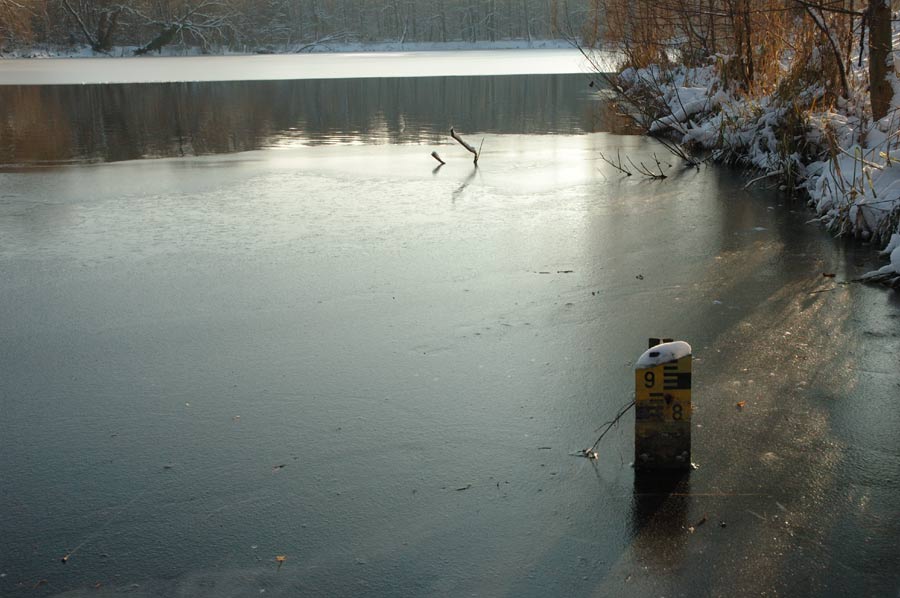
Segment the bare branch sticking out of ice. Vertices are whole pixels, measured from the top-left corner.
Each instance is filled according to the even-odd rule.
[[[683,341],[675,341],[658,345],[649,349],[640,357],[635,366],[636,369],[644,369],[675,361],[681,358],[692,354],[692,350],[690,345]]]

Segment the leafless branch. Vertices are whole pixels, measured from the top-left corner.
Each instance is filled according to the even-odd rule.
[[[598,154],[601,159],[602,160],[617,170],[621,172],[627,176],[632,176],[633,173],[629,170],[623,165],[619,151],[617,149],[617,161],[615,162],[611,161],[610,159],[606,158],[604,154],[598,150]]]

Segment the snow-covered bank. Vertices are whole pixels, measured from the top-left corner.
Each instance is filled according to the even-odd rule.
[[[573,49],[572,42],[562,39],[510,39],[506,40],[469,42],[463,41],[433,42],[403,42],[395,41],[373,42],[323,42],[304,44],[295,44],[288,46],[266,46],[259,48],[249,48],[239,51],[223,47],[204,52],[198,47],[187,47],[176,45],[167,46],[147,56],[179,56],[281,54],[315,53],[408,52],[524,49]],[[76,47],[56,47],[38,46],[0,50],[0,58],[12,59],[17,58],[95,58],[132,57],[139,46],[116,46],[108,53],[94,52],[87,44]]]
[[[617,76],[624,97],[636,104],[654,104],[642,114],[644,126],[650,134],[670,136],[686,147],[710,153],[715,160],[741,164],[759,170],[759,176],[750,182],[777,182],[781,189],[805,195],[820,221],[833,232],[887,245],[885,252],[891,263],[863,277],[900,286],[900,86],[896,74],[891,75],[895,98],[887,116],[873,123],[867,100],[866,77],[854,72],[854,85],[848,99],[829,100],[825,89],[812,83],[795,94],[745,94],[724,83],[722,73],[727,57],[718,57],[712,64],[697,68],[673,67],[626,68]]]

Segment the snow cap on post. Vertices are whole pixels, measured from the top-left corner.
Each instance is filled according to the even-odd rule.
[[[690,345],[683,341],[675,341],[657,345],[649,349],[643,353],[634,366],[638,369],[644,369],[667,363],[674,362],[681,358],[692,354],[692,349]]]

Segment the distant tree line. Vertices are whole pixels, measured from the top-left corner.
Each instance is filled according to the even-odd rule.
[[[139,53],[154,51],[171,44],[200,48],[206,52],[222,47],[241,50],[291,49],[300,50],[340,42],[404,42],[528,40],[573,37],[585,38],[590,46],[601,33],[601,0],[170,0],[133,0],[126,2],[107,0],[0,0],[0,48],[33,44],[64,46],[88,45],[98,52],[108,52],[115,46],[136,46]]]

